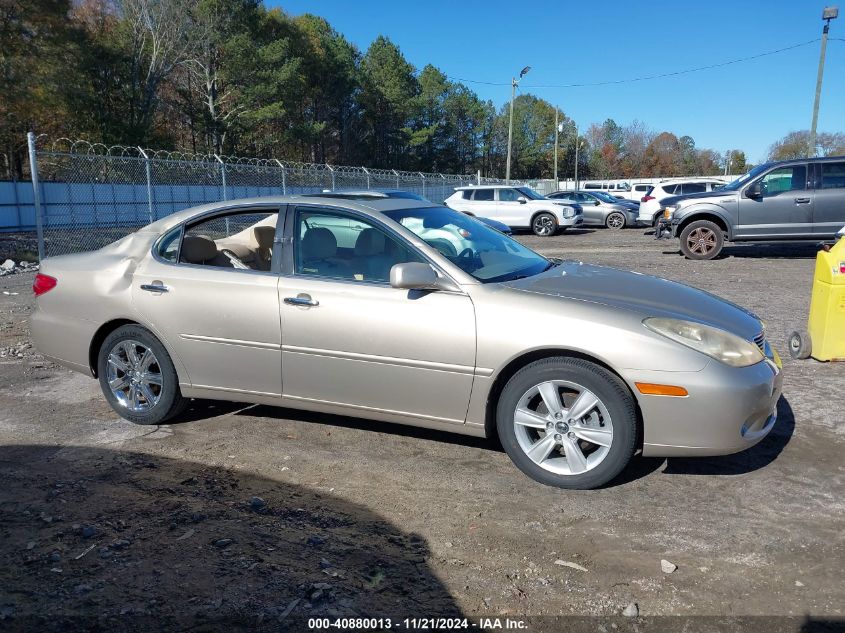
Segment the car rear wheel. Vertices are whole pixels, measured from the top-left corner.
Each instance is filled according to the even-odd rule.
[[[617,212],[612,212],[606,217],[605,224],[607,228],[616,230],[624,228],[626,224],[625,216],[621,213]]]
[[[636,417],[633,397],[620,379],[600,366],[584,360],[569,358],[553,358],[535,361],[516,373],[505,386],[497,407],[497,430],[503,446],[515,465],[531,478],[546,485],[571,489],[592,489],[607,483],[624,469],[633,454],[636,441]]]
[[[558,229],[556,218],[552,214],[544,212],[536,215],[532,221],[532,230],[535,235],[545,237],[554,235]]]
[[[683,229],[680,235],[680,244],[682,252],[688,259],[697,260],[710,260],[717,256],[723,248],[724,237],[721,228],[713,222],[705,220],[700,220],[692,222]]]
[[[106,337],[99,351],[98,360],[98,375],[102,390],[111,407],[124,418],[138,424],[151,425],[160,424],[180,413],[186,404],[179,388],[178,377],[169,354],[157,338],[145,328],[137,325],[124,325]]]

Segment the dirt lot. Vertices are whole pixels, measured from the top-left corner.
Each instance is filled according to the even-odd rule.
[[[463,615],[478,625],[481,617],[529,616],[524,630],[646,631],[659,630],[841,630],[845,613],[845,512],[845,365],[785,359],[785,385],[776,430],[758,447],[737,456],[703,459],[636,459],[620,479],[598,492],[569,492],[542,487],[523,476],[494,444],[450,434],[266,407],[198,402],[178,424],[140,428],[118,418],[105,403],[94,380],[51,365],[27,345],[32,273],[0,278],[0,627],[4,629],[171,630],[190,627],[200,630],[307,630],[307,616],[387,616],[403,618]],[[806,321],[815,247],[730,247],[722,260],[690,263],[677,254],[677,242],[656,242],[639,231],[584,230],[547,239],[519,238],[547,254],[657,274],[706,289],[751,308],[768,323],[771,342],[784,354],[787,331]],[[624,618],[621,611],[635,601],[641,617]],[[679,566],[671,575],[661,572],[661,558]],[[555,561],[578,563],[585,572]]]

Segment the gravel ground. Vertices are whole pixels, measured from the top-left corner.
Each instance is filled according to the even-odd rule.
[[[845,365],[785,359],[785,385],[776,430],[756,448],[735,456],[693,459],[636,459],[621,478],[599,491],[575,492],[545,488],[524,477],[492,443],[456,435],[270,407],[197,402],[177,424],[140,428],[118,418],[105,403],[94,380],[49,364],[29,344],[26,320],[32,306],[30,271],[0,278],[0,566],[0,629],[175,630],[189,626],[203,630],[307,630],[307,616],[465,616],[478,625],[481,617],[528,617],[526,630],[625,630],[782,631],[841,630],[845,608],[843,525],[845,502]],[[678,254],[676,241],[654,241],[640,230],[580,230],[545,239],[519,235],[519,239],[546,254],[657,274],[702,288],[751,308],[768,323],[770,340],[784,355],[787,332],[806,322],[815,246],[729,247],[719,261],[691,263]],[[662,558],[678,566],[671,574],[661,570]],[[635,602],[640,617],[621,616]],[[562,620],[552,616],[600,616]]]

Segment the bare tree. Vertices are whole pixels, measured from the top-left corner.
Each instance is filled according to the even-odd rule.
[[[159,91],[162,84],[178,66],[193,58],[196,51],[196,40],[192,37],[193,23],[191,10],[195,3],[191,0],[119,0],[119,7],[129,31],[131,64],[131,73],[129,127],[135,134],[134,142],[147,141],[159,102]]]

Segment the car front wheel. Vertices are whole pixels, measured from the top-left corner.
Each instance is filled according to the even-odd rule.
[[[683,253],[688,259],[697,260],[709,260],[714,258],[722,251],[724,238],[721,228],[713,222],[705,220],[698,220],[692,222],[683,229],[680,235],[680,246]]]
[[[626,223],[625,217],[622,213],[612,212],[607,217],[605,223],[608,229],[621,229],[625,227]]]
[[[107,336],[100,348],[98,358],[98,375],[102,390],[111,407],[124,418],[137,424],[156,425],[174,417],[183,410],[186,403],[179,388],[177,373],[168,352],[156,337],[148,330],[138,325],[126,325],[118,328]]]
[[[535,235],[545,237],[554,235],[558,229],[557,221],[553,214],[543,212],[536,215],[532,221],[532,230]]]
[[[550,486],[573,489],[592,489],[607,483],[623,470],[633,455],[636,442],[636,416],[633,398],[624,383],[616,376],[598,365],[581,359],[565,358],[550,358],[531,363],[514,375],[505,386],[497,406],[497,430],[503,446],[515,465],[532,479]]]

